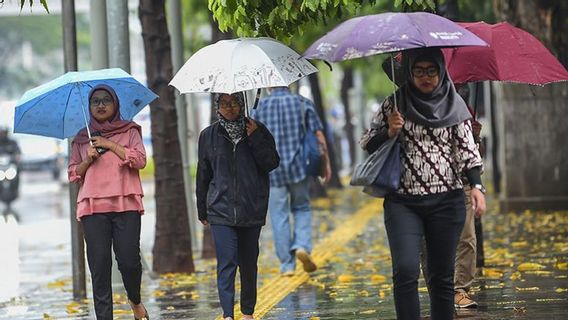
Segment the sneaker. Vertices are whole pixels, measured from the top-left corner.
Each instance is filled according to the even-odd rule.
[[[475,308],[479,305],[475,301],[471,299],[471,298],[467,293],[463,292],[456,292],[454,298],[454,304],[455,308]]]
[[[314,272],[317,268],[317,267],[309,253],[303,249],[297,249],[295,253],[296,257],[302,262],[304,271],[309,272]]]

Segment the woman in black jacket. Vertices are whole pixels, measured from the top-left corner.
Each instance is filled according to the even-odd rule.
[[[244,116],[244,97],[242,92],[231,94],[218,94],[214,97],[219,120],[203,130],[199,138],[196,194],[199,220],[205,225],[210,225],[215,243],[217,259],[217,280],[219,296],[225,319],[234,319],[235,277],[238,266],[240,270],[241,284],[241,309],[244,319],[252,319],[256,302],[257,263],[259,252],[259,239],[261,228],[265,223],[268,205],[269,183],[269,172],[278,166],[280,161],[275,145],[274,138],[264,125]]]

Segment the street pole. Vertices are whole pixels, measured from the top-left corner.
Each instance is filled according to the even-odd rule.
[[[97,69],[108,68],[109,62],[108,57],[107,34],[106,2],[105,0],[90,0],[89,7],[90,21],[91,47],[90,46],[92,65],[93,69]]]
[[[107,8],[108,38],[109,60],[109,66],[122,68],[126,72],[130,73],[130,54],[129,31],[129,25],[128,21],[129,17],[128,4],[128,0],[107,0]]]
[[[80,224],[76,221],[76,203],[78,192],[78,185],[70,182],[69,187],[71,237],[72,263],[73,296],[75,300],[81,300],[86,298],[85,262],[84,255],[85,257],[83,237],[83,231]],[[66,72],[73,71],[77,71],[77,51],[76,32],[75,9],[74,0],[62,0],[62,7],[63,40],[64,54],[64,63]],[[71,139],[68,143],[69,154],[71,154]]]
[[[188,120],[186,100],[184,95],[177,95],[175,100],[178,117],[178,133],[182,158],[183,175],[184,181],[185,196],[187,205],[192,248],[195,252],[198,248],[196,220],[196,206],[194,202],[193,194],[192,181],[190,173],[190,160],[188,132]],[[168,18],[168,27],[171,38],[173,72],[177,72],[184,63],[183,54],[183,45],[181,4],[181,0],[167,0]]]

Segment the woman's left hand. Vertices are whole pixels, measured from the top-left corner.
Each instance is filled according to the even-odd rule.
[[[477,218],[479,218],[485,213],[486,209],[485,195],[478,189],[476,188],[472,188],[471,191],[471,200],[473,209]]]
[[[257,123],[253,120],[252,119],[247,117],[246,120],[246,125],[247,135],[250,136],[258,127]]]
[[[100,147],[108,149],[112,149],[112,148],[115,143],[101,136],[95,136],[90,139],[91,142],[94,147]]]

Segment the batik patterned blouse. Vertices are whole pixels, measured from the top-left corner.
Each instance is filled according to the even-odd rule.
[[[400,135],[402,171],[401,176],[401,186],[396,193],[415,195],[427,195],[440,193],[462,188],[463,184],[460,178],[467,170],[475,167],[482,166],[482,160],[472,134],[472,128],[470,120],[446,128],[437,128],[425,127],[406,119]],[[367,149],[367,145],[372,138],[381,133],[385,133],[388,129],[388,116],[395,110],[391,99],[386,99],[382,106],[374,115],[371,124],[371,128],[364,133],[360,141],[361,148]]]

